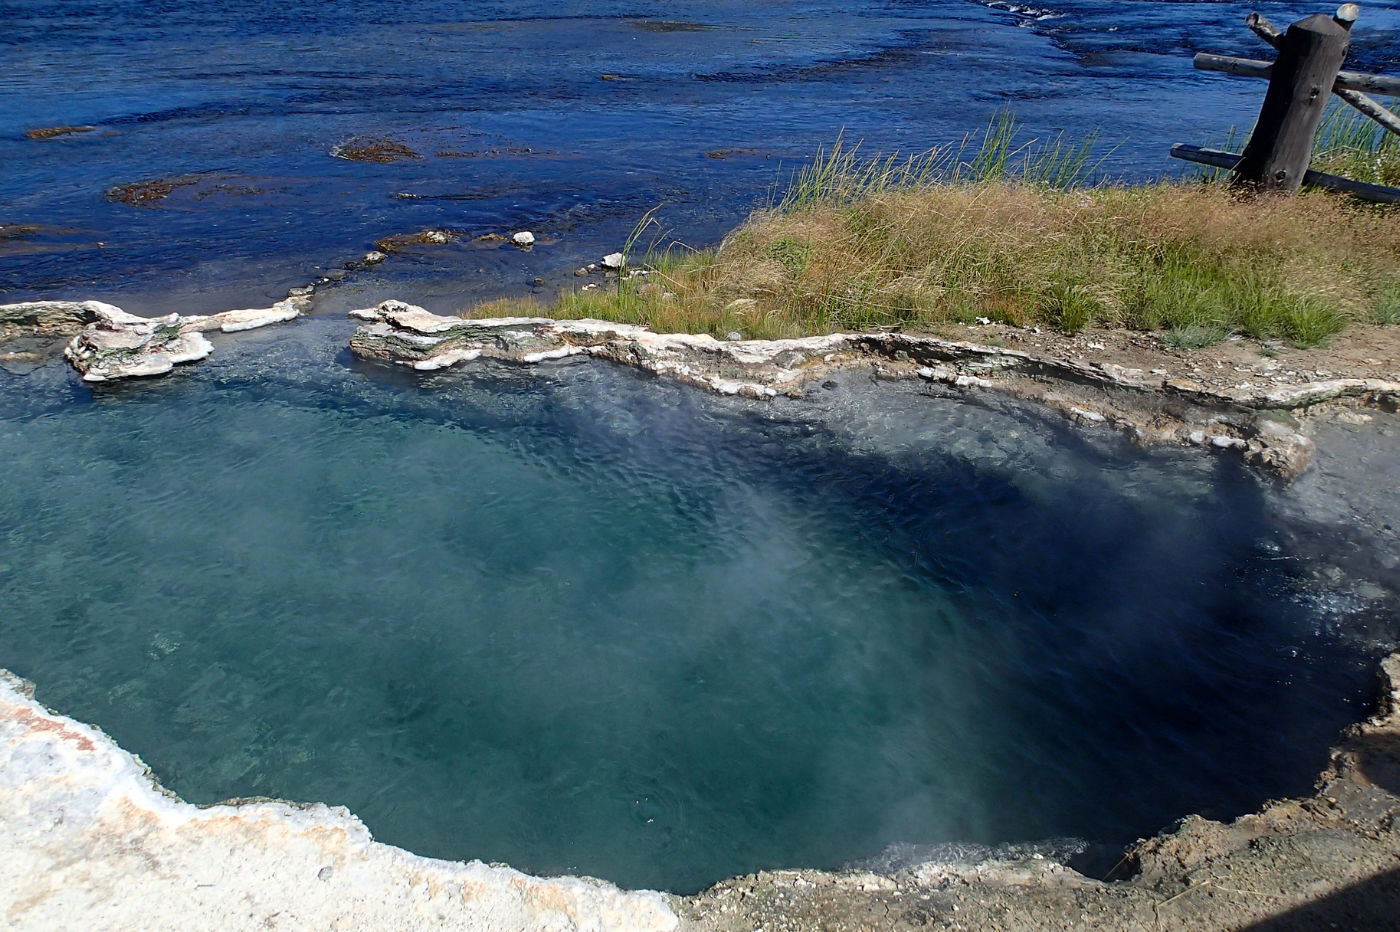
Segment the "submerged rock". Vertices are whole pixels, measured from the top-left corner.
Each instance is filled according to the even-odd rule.
[[[361,135],[347,140],[332,147],[330,154],[336,158],[359,162],[369,162],[385,164],[405,160],[422,160],[422,155],[407,144],[392,137]]]
[[[22,331],[46,334],[59,334],[77,331],[88,324],[98,320],[100,311],[111,306],[95,301],[40,301],[0,305],[0,334]]]
[[[87,125],[60,125],[54,126],[34,128],[26,131],[24,135],[29,139],[36,140],[48,140],[73,135],[90,133],[97,130],[97,126]]]
[[[291,320],[300,315],[305,303],[305,298],[288,298],[269,308],[231,310],[213,315],[184,317],[176,313],[152,319],[130,314],[114,306],[93,302],[95,319],[66,346],[64,355],[87,381],[101,381],[166,374],[177,365],[205,358],[213,351],[213,346],[203,335],[207,331],[237,332]]]
[[[414,233],[396,234],[376,240],[374,253],[388,255],[414,245],[446,245],[456,240],[456,234],[447,230],[429,229]],[[367,254],[361,261],[368,262],[371,254]]]

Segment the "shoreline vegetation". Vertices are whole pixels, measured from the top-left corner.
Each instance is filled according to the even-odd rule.
[[[1128,185],[1090,181],[1101,163],[1093,159],[1094,138],[1072,142],[1061,136],[1021,144],[1015,118],[1003,112],[984,131],[974,152],[969,140],[909,157],[864,155],[841,139],[790,176],[750,218],[712,249],[635,249],[657,224],[646,216],[623,251],[625,269],[613,282],[564,292],[550,305],[531,298],[501,298],[459,312],[462,317],[591,318],[646,326],[660,333],[707,333],[722,339],[775,339],[871,330],[937,331],[950,325],[989,322],[1077,333],[1089,327],[1154,332],[1172,349],[1211,346],[1235,334],[1307,347],[1324,345],[1351,323],[1400,324],[1400,212],[1321,191],[1292,197],[1247,197],[1228,187],[1221,173],[1204,172],[1187,181]],[[1333,113],[1319,135],[1314,167],[1382,183],[1400,181],[1400,144],[1364,118]]]

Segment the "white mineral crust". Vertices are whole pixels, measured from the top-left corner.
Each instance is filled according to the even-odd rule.
[[[364,825],[344,808],[267,801],[197,808],[161,790],[143,764],[96,729],[50,712],[32,699],[21,681],[0,670],[0,926],[12,932],[206,930],[467,930],[564,932],[568,930],[668,932],[678,921],[660,893],[622,891],[606,883],[578,878],[538,879],[507,868],[423,858],[373,840]]]

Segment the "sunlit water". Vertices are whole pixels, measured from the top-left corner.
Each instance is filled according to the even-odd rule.
[[[0,225],[25,233],[0,238],[0,300],[37,296],[106,299],[140,313],[257,307],[365,252],[381,236],[442,227],[463,234],[459,245],[414,249],[321,295],[330,310],[408,295],[435,310],[452,310],[486,296],[532,290],[551,297],[579,265],[616,250],[649,209],[659,221],[648,233],[696,245],[710,244],[764,198],[778,175],[844,134],[870,151],[920,151],[974,134],[1001,108],[1011,106],[1031,139],[1062,130],[1077,139],[1098,130],[1105,174],[1138,178],[1178,173],[1167,152],[1172,142],[1215,143],[1253,122],[1264,90],[1259,81],[1192,71],[1193,52],[1270,55],[1241,25],[1246,12],[1261,10],[1282,26],[1318,6],[1267,1],[1059,0],[1021,4],[967,0],[885,0],[856,4],[814,0],[710,0],[665,8],[611,0],[493,2],[489,0],[20,0],[6,4],[0,39]],[[1361,69],[1400,71],[1400,4],[1368,1],[1354,32],[1352,64]],[[336,146],[356,136],[393,137],[422,156],[389,165],[333,158]],[[106,200],[108,188],[154,178],[180,182],[167,198],[137,206]],[[471,237],[522,229],[541,237],[531,254]],[[66,124],[95,125],[95,133],[41,141],[24,138],[27,130]]]
[[[900,844],[1020,841],[1067,835],[1120,844],[1193,810],[1230,817],[1272,796],[1306,791],[1339,727],[1362,716],[1370,673],[1362,655],[1332,636],[1292,528],[1275,516],[1272,488],[1224,457],[1146,452],[1019,407],[974,403],[846,378],[800,402],[736,403],[596,364],[413,378],[348,364],[338,323],[316,322],[312,339],[268,331],[164,382],[87,390],[57,367],[0,382],[0,664],[36,681],[45,703],[101,726],[147,761],[171,789],[196,802],[255,795],[341,803],[360,815],[379,839],[428,855],[502,861],[533,872],[586,872],[624,884],[686,891],[758,867],[833,866]],[[1305,534],[1325,551],[1326,530]]]

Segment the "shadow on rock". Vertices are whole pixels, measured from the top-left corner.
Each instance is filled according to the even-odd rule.
[[[1400,868],[1376,876],[1321,899],[1243,928],[1240,932],[1298,932],[1321,929],[1388,930],[1400,929]]]

